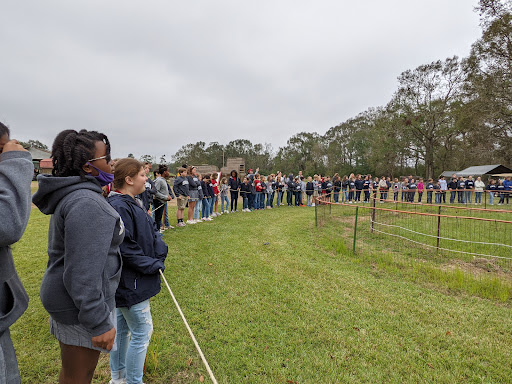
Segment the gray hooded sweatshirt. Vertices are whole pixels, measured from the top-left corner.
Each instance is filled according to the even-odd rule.
[[[124,226],[119,214],[103,199],[101,185],[91,176],[86,176],[84,181],[80,176],[60,177],[45,175],[38,175],[39,189],[33,197],[33,201],[42,213],[51,215],[48,238],[48,264],[41,286],[40,297],[43,305],[55,321],[65,324],[81,324],[95,337],[114,328],[109,319],[109,314],[115,307],[115,293],[120,279],[122,263],[119,247],[124,237]]]
[[[18,241],[24,232],[29,219],[31,207],[30,196],[30,185],[33,174],[33,166],[30,153],[21,151],[13,151],[0,154],[0,334],[7,330],[21,315],[26,309],[28,305],[28,297],[17,274],[14,263],[10,246]]]

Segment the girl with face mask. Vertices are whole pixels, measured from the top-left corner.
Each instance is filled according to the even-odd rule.
[[[102,187],[113,181],[110,152],[110,144],[106,135],[93,131],[83,131],[65,130],[57,136],[52,147],[53,175],[38,175],[39,189],[33,197],[33,202],[44,214],[52,215],[49,228],[48,257],[47,269],[43,278],[40,295],[42,303],[50,316],[50,330],[59,342],[61,353],[61,367],[59,383],[90,383],[101,351],[108,352],[113,348],[116,333],[115,294],[120,279],[122,262],[119,247],[124,237],[124,225],[119,215],[106,201],[102,194]]]

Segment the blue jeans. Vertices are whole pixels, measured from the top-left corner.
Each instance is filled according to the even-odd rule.
[[[164,213],[164,224],[166,227],[170,226],[168,215],[168,206],[166,203]]]
[[[278,205],[279,207],[282,203],[282,197],[283,193],[282,191],[278,191],[277,207]]]
[[[224,201],[226,204],[226,210],[229,211],[229,206],[230,202],[226,194],[226,196],[221,195],[221,212],[224,212]]]
[[[441,193],[436,193],[435,196],[435,203],[437,204],[441,204]]]
[[[260,199],[260,192],[256,192],[255,196],[254,194],[253,207],[255,209],[259,209]]]
[[[209,199],[210,207],[209,206],[210,213],[210,217],[213,213],[214,205],[217,200],[217,196],[214,196],[207,199]]]
[[[202,214],[201,216],[202,218],[207,217],[205,218],[209,217],[210,209],[210,204],[211,198],[203,198],[202,203]]]
[[[493,204],[494,196],[494,192],[490,192],[489,195],[489,202],[492,206]]]
[[[339,192],[334,192],[334,202],[337,203],[339,202]]]
[[[344,203],[348,201],[348,191],[346,190],[342,190],[342,202]]]
[[[196,220],[200,219],[201,215],[201,209],[202,201],[198,199],[194,208],[193,219]]]
[[[467,203],[471,203],[471,199],[472,191],[465,191],[465,202]]]
[[[482,195],[483,192],[475,192],[475,203],[481,203],[481,199]]]
[[[150,304],[149,299],[128,308],[116,308],[117,322],[117,332],[116,336],[117,350],[110,353],[110,366],[112,379],[119,379],[126,378],[127,384],[138,384],[142,383],[144,364],[148,346],[153,332],[153,327],[150,309]]]
[[[243,201],[243,209],[248,209],[248,199],[244,194]]]
[[[273,199],[274,193],[272,192],[267,192],[267,201],[266,206],[271,207],[273,206]]]

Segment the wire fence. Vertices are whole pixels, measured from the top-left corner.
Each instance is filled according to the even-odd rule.
[[[499,294],[501,299],[509,299],[512,295],[512,211],[501,209],[489,209],[474,207],[413,203],[405,201],[385,201],[372,194],[367,204],[334,203],[321,198],[316,199],[315,212],[315,221],[318,228],[327,227],[335,229],[335,233],[341,235],[353,255],[367,258],[371,261],[372,257],[385,255],[396,263],[416,268],[421,264],[423,270],[430,269],[431,273],[435,268],[440,273],[450,271],[462,277],[458,284],[470,284],[475,280],[485,281],[507,288]]]

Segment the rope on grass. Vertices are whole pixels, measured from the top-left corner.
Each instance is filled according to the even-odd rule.
[[[208,363],[195,337],[182,311],[169,285],[161,269],[159,271],[178,310],[179,313],[191,337],[200,356],[206,368],[211,379],[214,384],[218,384]]]
[[[483,242],[466,240],[449,238],[433,235],[431,235],[415,231],[401,226],[390,224],[381,223],[376,221],[370,220],[375,224],[385,226],[398,228],[406,231],[425,236],[445,240],[460,242],[475,244],[492,245],[505,247],[512,248],[512,245],[497,243]],[[505,258],[507,259],[511,259],[512,261],[512,258]]]

